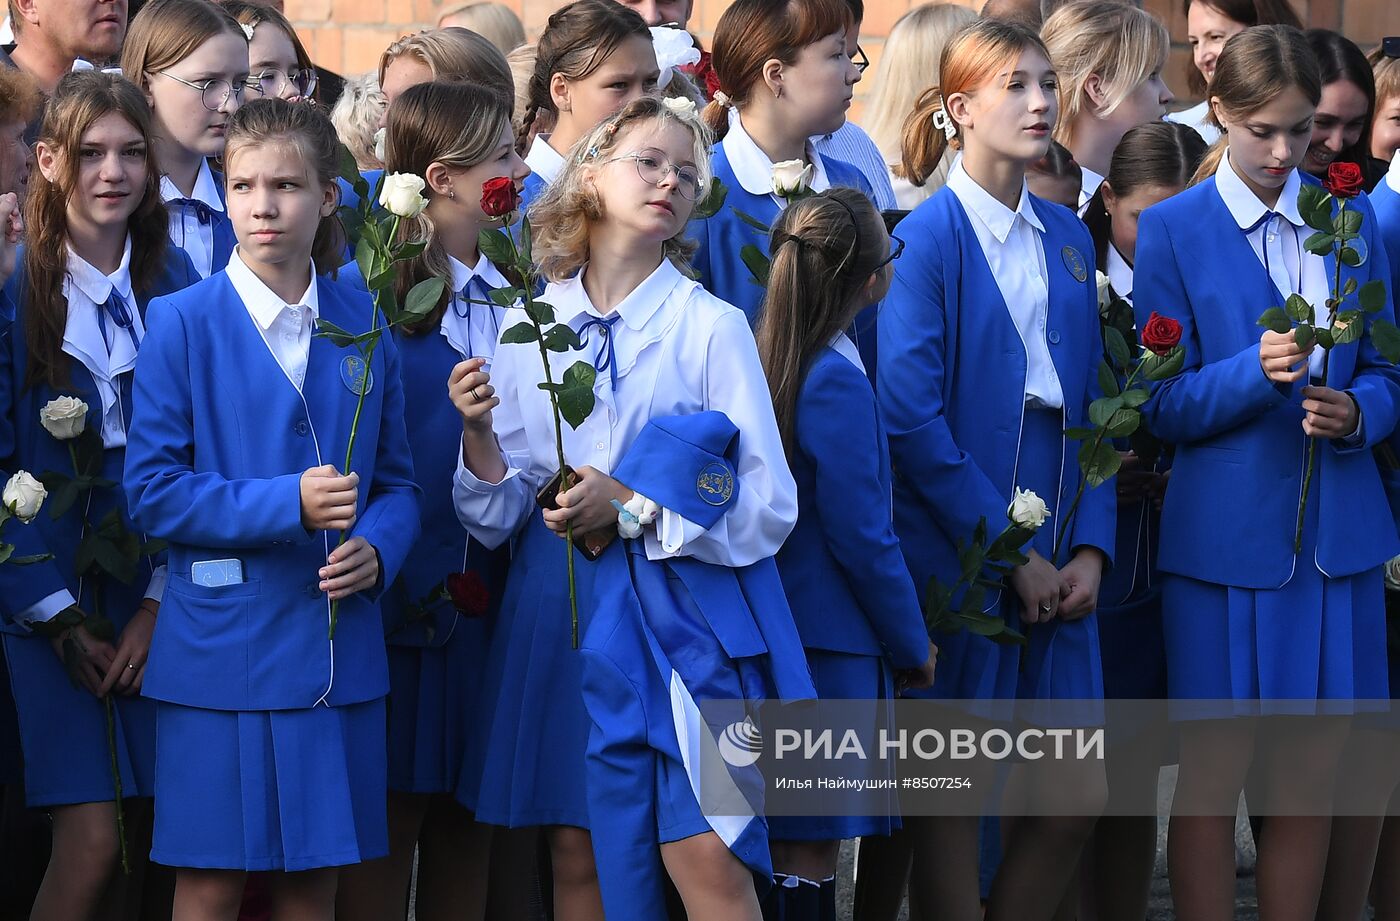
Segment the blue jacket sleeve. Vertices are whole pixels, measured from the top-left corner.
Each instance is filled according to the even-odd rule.
[[[373,599],[395,581],[410,550],[418,539],[421,526],[418,487],[415,480],[404,418],[404,400],[399,353],[392,335],[385,334],[380,340],[384,363],[385,392],[382,405],[374,465],[374,474],[365,509],[351,530],[352,536],[361,536],[380,553],[381,580],[370,595]]]
[[[1364,449],[1369,449],[1385,441],[1400,421],[1400,370],[1380,355],[1369,334],[1360,339],[1356,367],[1351,385],[1347,389],[1357,403],[1360,413]],[[1367,318],[1368,329],[1373,320],[1380,319],[1395,323],[1395,296],[1390,260],[1386,258],[1386,245],[1380,234],[1374,210],[1365,196],[1358,196],[1352,204],[1363,216],[1361,232],[1372,258],[1366,261],[1371,267],[1371,279],[1383,282],[1387,296],[1380,312]],[[1333,446],[1345,451],[1340,441],[1333,441]]]
[[[1154,385],[1152,397],[1141,408],[1151,432],[1168,443],[1182,444],[1197,442],[1234,429],[1289,400],[1291,389],[1268,380],[1260,366],[1258,341],[1226,359],[1204,364],[1194,311],[1170,233],[1161,216],[1150,209],[1140,216],[1133,301],[1137,325],[1141,329],[1154,311],[1181,324],[1185,361],[1182,373]]]
[[[139,354],[133,387],[133,415],[125,460],[124,483],[132,519],[147,533],[178,543],[210,548],[234,549],[310,540],[311,534],[301,525],[300,472],[267,479],[229,479],[213,471],[197,472],[194,467],[194,397],[189,369],[190,345],[184,318],[168,300],[156,299],[148,306],[148,331]]]
[[[799,514],[816,514],[821,520],[825,541],[895,668],[919,667],[927,658],[928,640],[918,596],[894,530],[888,481],[873,465],[884,456],[878,441],[884,436],[877,420],[874,396],[863,373],[842,358],[810,373],[797,410],[795,430],[797,447],[811,460],[815,476],[815,509],[800,509]]]

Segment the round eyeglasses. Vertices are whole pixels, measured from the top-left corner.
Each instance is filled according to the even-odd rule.
[[[674,171],[677,179],[677,188],[682,198],[692,202],[698,199],[702,190],[699,172],[694,166],[679,166],[674,164],[658,151],[644,150],[623,155],[610,159],[608,163],[624,160],[634,161],[639,177],[645,182],[658,186]]]
[[[201,82],[193,82],[164,71],[158,71],[157,73],[190,88],[200,91],[202,102],[206,109],[216,112],[220,110],[232,95],[238,104],[242,105],[245,89],[245,83],[241,81],[235,83],[222,79],[213,79]]]
[[[318,80],[316,71],[312,68],[296,69],[286,72],[279,69],[270,68],[259,73],[251,75],[247,87],[265,98],[281,97],[290,87],[291,95],[305,98],[310,97],[316,88]]]

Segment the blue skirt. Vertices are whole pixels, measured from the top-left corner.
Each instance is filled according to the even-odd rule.
[[[482,676],[491,626],[487,619],[458,616],[449,637],[441,647],[387,646],[390,688],[388,699],[388,786],[391,791],[418,794],[455,793],[462,775],[470,724],[477,719]]]
[[[510,827],[557,825],[589,828],[584,765],[590,722],[582,699],[581,657],[572,644],[564,541],[545,528],[541,514],[533,512],[515,551],[483,672],[479,706],[472,715],[466,755],[456,793],[458,801],[475,812],[478,821]],[[595,565],[575,551],[575,570],[579,601],[580,638],[589,624],[588,599]]]
[[[156,801],[152,861],[175,867],[261,871],[276,870],[294,871],[349,865],[388,855],[385,711],[383,698],[353,705],[277,711],[216,711],[158,703]]]
[[[1009,585],[1002,589],[996,612],[1027,638],[1027,645],[1001,644],[966,631],[936,634],[933,639],[939,648],[934,687],[921,696],[957,700],[1102,700],[1103,686],[1097,619],[1094,613],[1075,621],[1054,620],[1032,625],[1021,621],[1021,602]],[[1052,558],[1054,539],[1057,531],[1062,451],[1074,451],[1074,445],[1064,446],[1060,411],[1025,409],[1017,487],[1034,491],[1051,505],[1051,516],[1029,544],[1047,560]],[[989,522],[989,530],[995,533],[998,526]],[[1000,710],[984,714],[995,717]]]
[[[1383,576],[1380,568],[1348,577],[1328,578],[1315,565],[1318,495],[1315,489],[1306,514],[1302,545],[1291,579],[1280,588],[1258,590],[1209,583],[1173,574],[1164,579],[1163,616],[1169,684],[1174,719],[1217,718],[1233,715],[1312,713],[1323,700],[1327,713],[1354,712],[1353,702],[1389,698]],[[1227,706],[1181,704],[1182,700],[1233,701]]]
[[[33,635],[22,636],[4,633],[3,641],[19,728],[24,767],[26,804],[32,807],[113,801],[114,791],[104,702],[72,684],[49,639]],[[153,795],[156,735],[154,702],[137,696],[114,696],[115,734],[123,797],[148,797]]]
[[[807,648],[807,659],[819,700],[868,701],[871,707],[869,725],[872,735],[868,738],[862,737],[862,744],[867,752],[877,751],[878,743],[873,734],[877,726],[894,727],[894,696],[893,673],[882,657],[852,654]],[[776,840],[820,841],[840,840],[870,835],[889,835],[900,828],[897,790],[890,790],[883,813],[865,816],[773,816],[769,818],[770,837]],[[893,760],[870,758],[855,764],[842,763],[842,776],[880,782],[894,779]],[[865,774],[856,773],[864,767]]]

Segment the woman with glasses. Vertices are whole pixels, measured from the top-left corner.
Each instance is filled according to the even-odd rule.
[[[243,26],[223,9],[205,0],[150,0],[133,19],[123,51],[122,68],[126,77],[144,90],[153,115],[157,160],[164,171],[160,190],[170,213],[170,242],[187,253],[202,278],[224,269],[236,242],[226,210],[222,177],[211,169],[207,160],[223,155],[227,121],[243,102],[249,78],[249,39]]]
[[[281,12],[269,6],[244,0],[220,0],[220,5],[251,34],[248,47],[250,77],[246,88],[253,98],[280,98],[294,102],[315,100],[318,83],[317,71],[291,24]]]

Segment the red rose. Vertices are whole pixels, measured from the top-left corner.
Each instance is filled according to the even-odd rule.
[[[1162,316],[1154,311],[1141,331],[1140,338],[1143,346],[1159,356],[1166,356],[1179,344],[1182,330],[1181,325],[1178,321]]]
[[[517,206],[517,198],[514,180],[509,177],[497,177],[485,182],[482,187],[481,206],[484,213],[490,217],[501,217],[507,215],[516,210]]]
[[[1333,196],[1340,199],[1348,199],[1353,198],[1362,190],[1364,182],[1362,171],[1359,165],[1349,162],[1334,162],[1329,166],[1326,177],[1323,181],[1324,188]]]
[[[478,573],[473,570],[462,573],[453,573],[446,576],[445,585],[454,606],[464,616],[474,618],[485,617],[489,610],[490,600],[490,592]]]
[[[709,52],[701,50],[701,60],[693,68],[692,77],[703,91],[707,99],[712,99],[715,93],[719,91],[720,85],[719,79],[713,67],[712,57]]]

